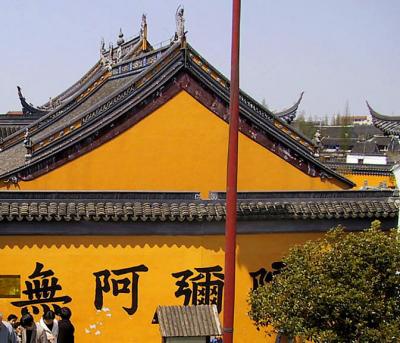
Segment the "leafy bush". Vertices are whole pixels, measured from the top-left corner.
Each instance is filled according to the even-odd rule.
[[[284,260],[286,267],[267,284],[250,293],[249,302],[251,308],[249,315],[258,328],[262,328],[268,333],[275,332],[291,337],[298,337],[316,342],[400,342],[400,244],[397,230],[385,233],[380,230],[380,222],[374,221],[370,228],[360,233],[345,233],[341,227],[331,230],[322,238],[291,249]]]

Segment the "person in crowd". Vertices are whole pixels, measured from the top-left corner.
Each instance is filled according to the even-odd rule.
[[[70,320],[72,314],[70,309],[67,307],[63,307],[59,310],[58,315],[60,319],[58,322],[58,327],[59,331],[58,335],[58,339],[57,343],[74,343],[74,327]]]
[[[7,321],[13,326],[17,321],[18,323],[18,317],[14,314],[10,314],[7,318]]]
[[[51,310],[48,310],[43,316],[40,320],[38,324],[42,327],[46,334],[47,338],[47,340],[51,343],[57,343],[58,331],[58,323],[56,319],[55,318],[55,312]]]
[[[6,321],[3,321],[3,315],[1,311],[0,312],[0,343],[17,343],[17,337],[11,325],[11,324]]]
[[[21,326],[23,327],[22,334],[22,343],[49,343],[45,332],[41,326],[37,324],[35,324],[34,319],[32,315],[28,313],[29,314],[24,314],[21,319]]]
[[[10,314],[7,318],[7,320],[11,325],[12,326],[17,337],[17,342],[20,343],[22,339],[21,337],[22,333],[22,327],[20,326],[20,322],[18,321],[18,317],[14,314]]]

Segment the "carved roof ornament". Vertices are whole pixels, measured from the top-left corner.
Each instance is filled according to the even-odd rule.
[[[105,41],[103,36],[101,39],[100,48],[100,54],[103,55],[106,53],[105,45]]]
[[[146,51],[147,49],[147,19],[146,14],[142,14],[142,18],[140,32],[140,39],[142,43],[142,51]]]
[[[109,46],[109,50],[107,58],[106,64],[111,71],[112,66],[114,62],[114,50],[113,45],[110,41]]]
[[[180,5],[178,7],[175,15],[176,25],[175,40],[179,40],[184,41],[185,37],[185,28],[184,7]]]
[[[116,57],[117,55],[116,59],[116,62],[119,63],[122,59],[122,46],[120,45],[117,50]]]
[[[100,50],[100,61],[101,65],[106,66],[108,64],[107,53],[105,47],[104,38],[102,38]]]
[[[32,157],[32,144],[33,146],[31,139],[29,135],[29,128],[25,128],[24,140],[23,142],[24,146],[26,149],[25,159],[28,160]]]
[[[118,37],[117,43],[118,47],[116,53],[116,61],[117,63],[121,61],[122,59],[122,46],[124,42],[125,42],[123,36],[124,38],[123,32],[122,34],[122,30],[120,27],[120,31]]]
[[[103,37],[101,38],[100,49],[100,63],[104,66],[108,65],[107,64],[107,53],[105,47],[105,41]]]
[[[113,58],[114,50],[113,45],[110,41],[109,46],[109,58],[112,62]]]
[[[300,96],[296,103],[292,106],[289,108],[279,112],[276,112],[273,114],[283,120],[288,124],[291,124],[296,117],[296,114],[299,106],[304,94],[304,92],[301,92]]]
[[[120,46],[125,42],[123,37],[124,37],[123,33],[122,32],[122,28],[120,28],[120,31],[118,36],[117,45]]]
[[[26,115],[41,115],[45,113],[46,113],[46,109],[41,109],[37,108],[30,103],[28,103],[22,93],[21,87],[17,86],[18,94],[22,107],[23,114]]]
[[[322,136],[320,132],[320,130],[317,130],[314,135],[312,140],[316,147],[316,152],[315,150],[314,156],[318,157],[322,144],[321,145]]]

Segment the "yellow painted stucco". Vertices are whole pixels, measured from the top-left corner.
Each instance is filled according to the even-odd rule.
[[[134,190],[159,191],[201,191],[203,198],[208,198],[208,191],[224,191],[226,186],[226,170],[228,126],[225,122],[207,109],[186,92],[183,91],[157,110],[129,129],[96,149],[56,169],[28,182],[19,182],[17,189],[26,190]],[[287,190],[335,190],[346,186],[334,179],[323,179],[309,176],[243,134],[239,136],[239,161],[238,190],[245,191]]]
[[[224,265],[224,236],[181,236],[177,237],[143,236],[95,237],[75,236],[63,237],[35,236],[13,237],[1,236],[0,243],[1,274],[17,274],[21,276],[21,290],[26,290],[25,283],[34,270],[37,261],[44,265],[43,271],[51,269],[63,289],[56,292],[56,296],[69,296],[73,299],[68,305],[73,311],[72,321],[76,329],[76,342],[84,343],[101,342],[160,342],[159,327],[151,323],[157,305],[182,305],[184,298],[174,296],[178,288],[175,283],[179,280],[170,274],[190,269],[197,275],[193,268]],[[253,282],[249,274],[263,267],[267,270],[271,270],[271,263],[280,260],[291,246],[319,237],[317,233],[238,235],[235,325],[235,342],[275,342],[273,337],[267,338],[253,326],[247,315],[249,309],[246,300]],[[138,290],[138,310],[132,315],[128,315],[122,307],[130,307],[132,294],[120,294],[114,297],[111,291],[103,294],[103,309],[98,311],[94,306],[95,286],[94,272],[126,268],[143,264],[147,267],[148,271],[139,273]],[[0,298],[0,310],[6,315],[13,313],[19,314],[19,308],[11,305],[11,301],[26,300],[28,295],[22,294],[21,299]],[[119,280],[130,275],[113,277]],[[34,319],[39,320],[39,314]]]
[[[395,180],[393,175],[388,176],[386,175],[376,175],[360,174],[342,173],[342,175],[356,184],[355,188],[353,189],[358,189],[362,188],[366,186],[373,187],[377,187],[382,186],[383,181],[385,184],[386,182],[386,186],[391,188],[395,188],[396,186]]]

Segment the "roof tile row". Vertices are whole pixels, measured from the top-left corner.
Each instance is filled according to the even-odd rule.
[[[0,221],[30,221],[34,220],[59,221],[110,221],[199,221],[220,221],[225,219],[226,210],[225,203],[216,201],[177,202],[66,202],[0,202]],[[238,218],[251,217],[264,217],[294,219],[369,218],[394,217],[398,214],[399,202],[391,199],[370,199],[360,200],[348,199],[337,201],[327,200],[299,201],[242,201],[238,203]]]

